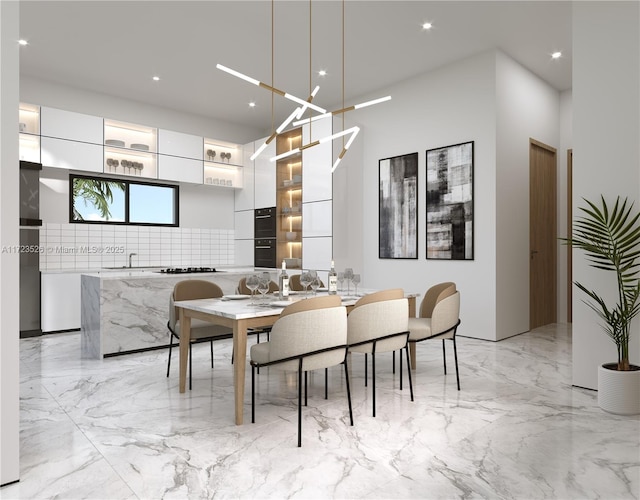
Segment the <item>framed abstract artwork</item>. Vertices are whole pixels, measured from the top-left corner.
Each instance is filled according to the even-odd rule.
[[[474,141],[426,151],[427,181],[427,259],[462,260],[474,260],[474,226],[473,179]]]
[[[418,254],[418,218],[417,210],[418,152],[379,160],[379,259],[418,259]]]

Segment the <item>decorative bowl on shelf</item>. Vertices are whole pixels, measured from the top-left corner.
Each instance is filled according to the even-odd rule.
[[[120,147],[124,147],[125,146],[125,142],[121,140],[113,139],[109,139],[105,140],[105,145],[112,146]]]
[[[131,146],[130,144],[131,149],[135,149],[141,151],[149,151],[149,146],[145,144],[132,143]]]
[[[287,268],[296,268],[300,267],[300,259],[298,258],[285,258],[284,261]]]
[[[233,184],[232,180],[227,180],[226,182],[226,186],[231,187],[233,186]]]
[[[286,237],[287,241],[295,241],[297,237],[297,234],[298,233],[289,231],[290,232],[286,232]]]

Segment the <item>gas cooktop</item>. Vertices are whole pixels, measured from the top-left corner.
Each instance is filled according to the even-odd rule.
[[[196,273],[206,273],[217,272],[215,268],[207,267],[189,267],[185,268],[166,268],[159,271],[160,273],[173,274]]]

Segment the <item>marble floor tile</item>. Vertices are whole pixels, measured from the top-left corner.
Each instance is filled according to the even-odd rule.
[[[234,426],[231,341],[214,343],[214,370],[210,368],[209,345],[194,346],[193,390],[179,395],[176,351],[170,378],[166,377],[167,350],[95,360],[80,359],[80,334],[68,333],[21,340],[21,482],[0,489],[0,499],[81,498],[119,499],[200,498],[317,498],[536,499],[640,499],[640,418],[610,415],[598,409],[596,393],[571,386],[571,329],[566,325],[552,325],[496,343],[460,337],[458,341],[461,391],[456,388],[452,346],[447,344],[447,376],[443,372],[441,342],[418,344],[418,368],[413,374],[415,399],[411,402],[406,374],[403,391],[399,389],[399,373],[392,373],[391,355],[378,355],[376,381],[377,416],[373,419],[371,385],[364,387],[364,356],[354,353],[350,360],[350,378],[355,426],[349,424],[345,378],[340,366],[329,371],[329,398],[324,400],[324,373],[309,375],[308,405],[303,407],[302,448],[297,448],[297,375],[264,368],[256,383],[256,424],[250,424],[250,368],[246,369],[245,426]]]

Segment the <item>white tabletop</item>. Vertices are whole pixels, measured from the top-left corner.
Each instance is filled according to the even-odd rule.
[[[179,301],[175,302],[174,306],[205,313],[237,320],[278,315],[281,313],[286,303],[293,303],[299,300],[305,300],[305,295],[301,292],[294,293],[285,301],[278,300],[277,294],[272,294],[263,299],[256,295],[255,302],[253,305],[249,296],[246,299],[236,300],[235,296],[231,296],[215,299],[202,299]],[[377,290],[359,290],[358,295],[342,296],[342,305],[347,306],[354,305],[359,298]],[[416,297],[420,294],[405,294],[405,297]],[[317,296],[327,295],[327,292],[318,292]],[[310,291],[307,297],[313,297]]]

